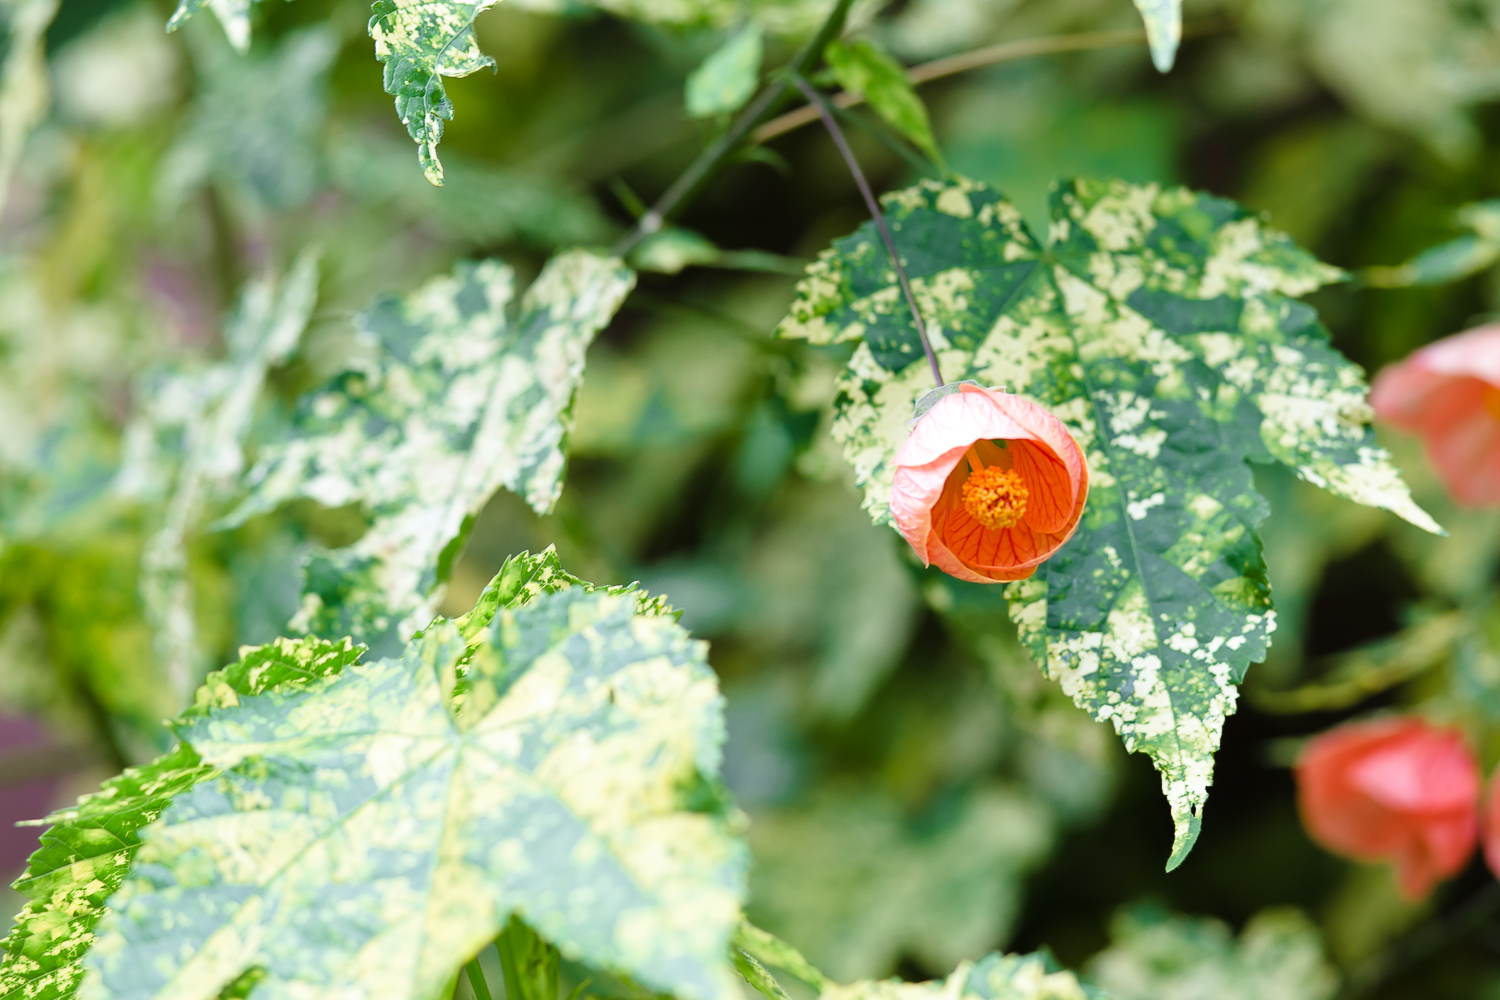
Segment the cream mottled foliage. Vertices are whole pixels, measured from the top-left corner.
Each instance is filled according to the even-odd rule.
[[[726,1000],[736,994],[726,962],[728,937],[738,920],[746,857],[734,830],[739,820],[720,795],[696,793],[716,780],[723,737],[722,702],[701,644],[639,592],[605,592],[572,582],[549,553],[512,559],[472,617],[436,623],[408,645],[404,656],[355,665],[295,688],[249,697],[223,698],[177,724],[180,736],[216,774],[181,795],[143,835],[138,863],[111,904],[88,963],[84,997],[211,999],[248,970],[258,970],[252,1000],[310,996],[435,998],[464,964],[516,914],[568,955],[689,1000]],[[467,697],[457,706],[451,696],[459,679],[468,683]]]
[[[1005,388],[1045,405],[1067,424],[1088,457],[1092,493],[1077,535],[1031,579],[1011,585],[1012,616],[1034,656],[1081,706],[1112,723],[1130,749],[1148,753],[1157,764],[1178,831],[1170,865],[1180,863],[1196,837],[1222,727],[1247,666],[1263,658],[1275,621],[1255,530],[1266,504],[1254,490],[1246,459],[1284,462],[1305,479],[1357,502],[1385,508],[1428,530],[1441,530],[1412,500],[1394,467],[1372,438],[1362,373],[1332,348],[1312,309],[1292,299],[1342,276],[1231,203],[1181,189],[1076,181],[1057,188],[1047,247],[1032,238],[1009,203],[970,180],[945,183],[928,182],[886,197],[887,214],[945,377]],[[884,252],[869,225],[835,244],[811,266],[780,335],[824,343],[857,343],[840,383],[833,434],[842,443],[875,522],[888,523],[893,461],[918,399],[932,387],[917,337]]]
[[[1091,1000],[1100,994],[1083,986],[1071,972],[1052,969],[1043,954],[1005,955],[993,953],[973,962],[963,962],[945,980],[920,983],[906,983],[896,980],[858,982],[848,985],[831,985],[822,992],[820,1000],[973,1000]]]
[[[401,641],[431,620],[446,579],[448,564],[482,505],[500,487],[514,490],[539,512],[548,511],[560,493],[566,440],[587,346],[610,319],[634,283],[634,274],[615,259],[576,249],[553,257],[521,301],[517,319],[506,319],[513,281],[511,269],[495,261],[461,264],[452,276],[436,278],[403,299],[381,301],[356,319],[375,360],[357,364],[302,401],[294,437],[267,449],[250,475],[252,493],[228,520],[233,524],[301,496],[331,507],[359,503],[373,521],[366,535],[347,548],[314,556],[306,567],[303,605],[294,626],[321,635],[352,635],[381,653],[399,650]]]

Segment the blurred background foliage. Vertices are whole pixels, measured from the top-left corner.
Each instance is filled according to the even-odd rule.
[[[1162,873],[1172,833],[1152,769],[1079,711],[1018,650],[998,593],[915,567],[895,534],[869,525],[825,425],[841,355],[769,338],[791,297],[792,270],[863,218],[856,191],[824,134],[808,127],[777,138],[717,176],[681,218],[688,231],[646,246],[635,262],[654,268],[589,354],[565,491],[555,514],[541,519],[508,493],[488,504],[454,570],[445,613],[462,613],[509,553],[556,544],[569,571],[604,584],[638,579],[685,610],[683,623],[708,640],[728,701],[727,781],[751,819],[753,917],[837,977],[935,977],[993,947],[1050,949],[1122,1000],[1333,997],[1500,997],[1500,897],[1479,863],[1421,907],[1401,903],[1385,870],[1346,864],[1312,846],[1298,824],[1288,766],[1303,738],[1347,717],[1410,702],[1486,733],[1485,765],[1500,759],[1500,627],[1494,586],[1500,517],[1452,507],[1410,441],[1391,441],[1421,501],[1451,532],[1437,541],[1387,515],[1337,500],[1272,469],[1257,473],[1275,512],[1262,531],[1281,621],[1270,661],[1254,670],[1227,730],[1201,841],[1181,870]],[[245,282],[284,271],[305,247],[321,251],[319,302],[297,353],[272,367],[247,432],[251,446],[355,349],[349,317],[378,294],[408,291],[461,258],[500,255],[529,279],[552,248],[614,240],[725,123],[684,109],[684,79],[740,25],[755,25],[775,66],[823,17],[812,1],[509,0],[478,18],[478,37],[497,69],[447,84],[458,113],[444,135],[445,188],[427,185],[383,91],[359,4],[326,0],[257,6],[250,54],[238,56],[209,17],[165,35],[169,6],[132,0],[61,0],[43,34],[50,2],[5,0],[10,55],[39,33],[38,124],[19,154],[0,128],[0,166],[15,157],[0,237],[0,819],[29,818],[164,748],[176,698],[140,598],[142,551],[165,524],[175,471],[123,476],[127,429],[173,381],[204,376],[227,357],[226,320]],[[1142,43],[1007,61],[922,87],[948,166],[1002,189],[1044,230],[1049,181],[1072,173],[1186,184],[1243,201],[1354,278],[1314,297],[1341,348],[1370,371],[1500,310],[1500,229],[1477,203],[1500,195],[1500,3],[1495,0],[1188,0],[1186,40],[1173,73],[1157,75]],[[206,668],[276,634],[296,607],[296,556],[311,542],[346,544],[364,528],[360,511],[302,504],[228,531],[191,530],[185,556]],[[911,65],[996,41],[1139,27],[1125,0],[876,0],[856,6],[856,29]],[[923,171],[867,113],[851,111],[850,141],[879,189],[907,184]],[[36,834],[0,827],[0,867],[18,872]],[[233,499],[209,490],[193,526],[205,530]]]

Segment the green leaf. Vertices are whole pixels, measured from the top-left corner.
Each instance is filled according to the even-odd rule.
[[[689,76],[686,83],[686,109],[695,118],[709,118],[734,112],[744,105],[754,93],[758,81],[763,52],[763,33],[759,26],[751,24],[734,33]]]
[[[1166,73],[1172,68],[1181,38],[1181,0],[1133,0],[1144,22],[1153,63],[1159,72]]]
[[[190,746],[183,744],[161,758],[106,781],[99,792],[81,798],[77,806],[54,813],[44,821],[52,824],[14,888],[29,900],[0,948],[0,997],[4,1000],[60,1000],[75,995],[83,973],[81,958],[94,942],[95,928],[110,896],[120,887],[138,849],[142,829],[157,818],[177,795],[218,774],[217,768],[203,762]],[[270,645],[243,650],[239,663],[210,675],[184,719],[200,718],[241,698],[293,686],[336,673],[355,661],[363,651],[346,641],[337,644],[315,639],[278,640]]]
[[[184,128],[163,162],[157,190],[166,206],[177,207],[209,181],[216,181],[223,191],[249,203],[253,210],[288,209],[303,205],[317,190],[324,174],[321,153],[327,107],[327,77],[340,48],[338,33],[326,25],[289,33],[272,49],[246,56],[236,55],[221,45],[194,46],[201,88]]]
[[[6,40],[4,60],[0,65],[0,215],[4,209],[12,179],[32,130],[45,118],[50,107],[50,91],[46,54],[45,35],[58,10],[60,0],[5,0],[0,9]]]
[[[831,985],[823,990],[819,1000],[995,1000],[1106,1000],[1104,995],[1081,984],[1073,973],[1057,969],[1047,956],[1039,953],[1023,955],[991,953],[975,962],[963,962],[943,981],[906,983],[899,980],[861,981],[846,985]]]
[[[1176,997],[1211,997],[1215,1000],[1329,1000],[1338,989],[1338,976],[1325,958],[1318,930],[1299,910],[1268,909],[1249,919],[1237,942],[1228,927],[1216,919],[1169,916],[1143,907],[1119,914],[1113,922],[1111,946],[1091,960],[1087,972],[1115,1000],[1163,1000]]]
[[[431,621],[453,559],[483,504],[502,485],[521,495],[538,512],[547,512],[559,495],[574,401],[588,345],[610,319],[634,283],[634,274],[615,259],[576,249],[552,258],[522,300],[517,320],[508,322],[505,311],[512,289],[512,271],[498,262],[464,263],[404,298],[383,300],[357,317],[356,324],[375,360],[358,363],[302,400],[292,438],[267,448],[249,476],[253,492],[225,522],[232,525],[301,496],[332,507],[361,503],[371,521],[368,531],[350,547],[314,555],[305,567],[304,600],[294,628],[326,636],[351,635],[383,654],[399,650],[404,639]]]
[[[636,594],[607,594],[573,586],[498,609],[473,657],[473,676],[489,693],[489,708],[455,718],[447,696],[466,645],[457,623],[442,621],[411,642],[403,656],[353,666],[301,689],[215,705],[177,727],[184,742],[223,774],[181,795],[143,837],[136,869],[116,896],[91,956],[92,997],[210,1000],[252,968],[261,976],[251,996],[368,994],[392,998],[435,998],[515,914],[573,959],[616,970],[686,1000],[730,1000],[735,994],[726,949],[738,918],[747,856],[734,832],[738,816],[720,795],[700,793],[716,779],[724,733],[722,703],[704,646]]]
[[[198,372],[175,371],[149,379],[138,395],[145,405],[126,431],[124,459],[115,487],[124,496],[150,500],[165,488],[165,510],[159,525],[142,552],[141,597],[163,670],[181,706],[198,683],[207,665],[198,635],[189,568],[188,541],[212,499],[225,496],[243,472],[245,440],[269,369],[286,361],[297,348],[317,299],[318,253],[308,251],[298,257],[281,283],[269,278],[248,284],[223,334],[229,357]]]
[[[1051,845],[1051,819],[1044,807],[1025,793],[998,785],[980,789],[956,807],[951,821],[935,830],[915,830],[895,803],[879,795],[842,791],[820,794],[808,807],[755,814],[749,837],[757,864],[752,872],[752,917],[767,930],[798,945],[812,962],[837,980],[888,973],[905,956],[931,967],[946,968],[1008,936],[1018,914],[1024,877],[1045,857]],[[807,891],[814,883],[822,888],[816,894]]]
[[[384,89],[395,98],[396,111],[412,139],[418,143],[419,161],[429,182],[441,186],[444,174],[436,152],[445,121],[453,118],[453,107],[442,84],[442,77],[460,77],[494,66],[494,60],[481,54],[472,28],[476,17],[499,0],[480,0],[472,5],[444,0],[374,0],[368,31],[375,42],[375,55],[384,65]]]
[[[834,41],[825,49],[824,56],[841,88],[865,99],[881,118],[908,138],[940,167],[943,159],[934,139],[926,107],[908,80],[904,68],[890,56],[869,41],[848,42]]]
[[[1010,612],[1035,660],[1094,718],[1111,721],[1130,750],[1147,752],[1159,768],[1177,832],[1170,867],[1180,863],[1197,835],[1219,737],[1249,663],[1263,659],[1275,621],[1255,527],[1267,511],[1244,460],[1281,461],[1309,481],[1362,504],[1384,508],[1431,532],[1442,530],[1417,506],[1367,424],[1370,415],[1361,371],[1333,349],[1313,310],[1291,299],[1341,276],[1230,202],[1188,191],[1114,182],[1068,181],[1054,191],[1050,246],[1030,236],[1013,206],[974,181],[925,184],[886,196],[887,215],[946,378],[1005,387],[1047,407],[1064,421],[1086,452],[1092,484],[1078,533],[1033,577],[1009,586]],[[824,253],[810,269],[780,334],[821,343],[859,343],[841,379],[834,427],[876,523],[888,523],[894,454],[904,440],[915,403],[932,388],[919,341],[882,245],[868,224]]]

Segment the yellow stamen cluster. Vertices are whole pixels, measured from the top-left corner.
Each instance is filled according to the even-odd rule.
[[[975,469],[962,485],[960,494],[963,507],[981,524],[988,528],[999,529],[1011,527],[1020,522],[1026,511],[1029,494],[1022,476],[1013,469],[1005,469],[992,466]]]

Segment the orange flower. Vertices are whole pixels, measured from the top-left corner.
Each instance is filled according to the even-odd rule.
[[[1060,421],[1041,406],[1000,390],[962,383],[941,398],[918,420],[897,454],[891,508],[897,527],[923,561],[967,582],[989,583],[1027,578],[1075,532],[1088,492],[1088,471],[1081,449]]]
[[[1430,460],[1455,500],[1473,507],[1500,504],[1500,324],[1493,324],[1439,340],[1380,372],[1369,399],[1377,415],[1387,424],[1422,436]]]
[[[1412,901],[1426,896],[1436,881],[1460,871],[1473,853],[1478,835],[1478,804],[1481,776],[1475,756],[1461,733],[1453,729],[1438,728],[1418,719],[1387,719],[1341,726],[1310,740],[1296,766],[1299,805],[1305,827],[1314,840],[1334,853],[1364,861],[1393,861],[1401,894]]]

